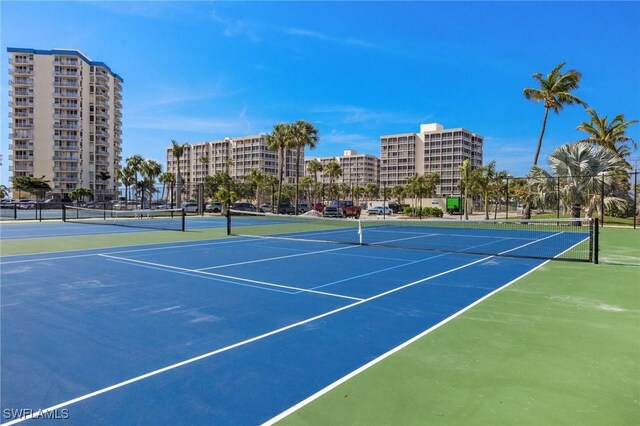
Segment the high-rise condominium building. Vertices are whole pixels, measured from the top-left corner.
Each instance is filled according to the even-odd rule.
[[[184,154],[180,159],[180,170],[185,187],[195,191],[195,184],[204,182],[206,176],[215,174],[219,172],[226,172],[233,178],[239,181],[243,180],[250,174],[252,169],[256,169],[268,175],[278,176],[278,153],[268,149],[265,134],[255,135],[189,144],[185,146]],[[284,184],[295,184],[295,166],[296,154],[295,150],[286,150],[284,157]],[[173,147],[167,147],[167,172],[177,173],[177,162],[173,154]],[[298,174],[303,176],[304,152],[301,152]]]
[[[11,119],[10,145],[12,178],[21,176],[44,177],[52,185],[54,197],[62,197],[73,189],[82,187],[91,189],[97,199],[113,196],[116,171],[120,168],[122,145],[121,133],[122,121],[121,93],[123,80],[104,63],[94,61],[78,50],[40,50],[20,48],[8,48],[10,68],[9,112]]]
[[[389,187],[407,183],[407,179],[414,174],[436,173],[440,175],[440,184],[435,191],[439,194],[444,195],[459,194],[460,167],[465,159],[469,159],[472,170],[483,166],[483,137],[463,128],[444,129],[442,125],[436,123],[420,125],[420,133],[408,133],[380,136],[381,150],[380,185]]]
[[[336,183],[344,183],[350,185],[366,186],[371,183],[378,184],[380,161],[377,157],[367,154],[359,154],[354,150],[343,150],[343,156],[315,158],[322,164],[323,168],[331,161],[337,162],[340,166],[342,175],[333,181]],[[327,175],[322,172],[317,173],[315,177],[308,172],[308,165],[313,159],[307,159],[305,162],[305,170],[306,174],[312,176],[318,183],[329,183],[330,179]]]

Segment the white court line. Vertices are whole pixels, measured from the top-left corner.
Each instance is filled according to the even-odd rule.
[[[469,305],[426,330],[392,349],[334,382],[300,402],[265,422],[260,426],[271,426],[281,420],[347,381],[397,352],[406,347],[444,325],[500,291],[506,288],[550,262],[551,258],[504,285],[496,289]],[[553,257],[556,258],[569,251],[574,247],[582,243],[588,239],[587,237],[561,253]]]
[[[334,382],[302,401],[263,423],[261,426],[270,426],[286,417],[325,394],[357,375],[423,337],[454,319],[490,297],[528,275],[551,260],[548,260],[504,285],[496,289],[474,302],[457,312],[419,334],[392,349]]]
[[[146,373],[98,390],[35,412],[29,415],[23,416],[1,425],[7,426],[19,423],[30,419],[71,405],[82,401],[128,385],[195,362],[236,348],[283,332],[303,325],[316,320],[330,316],[343,311],[402,290],[431,280],[439,277],[468,267],[492,258],[493,256],[488,256],[460,266],[401,286],[360,301],[315,316],[248,339],[168,366]]]
[[[352,249],[358,247],[356,244],[352,246],[348,246],[324,250],[323,250],[286,255],[268,258],[254,260],[234,263],[202,268],[197,269],[194,271],[205,271],[209,270],[243,265],[258,263],[271,261],[291,258],[318,254],[339,251],[343,250]],[[300,241],[299,239],[294,241]]]
[[[297,293],[289,293],[287,294],[310,293],[334,297],[360,301],[364,299],[349,296],[296,287],[283,285],[238,277],[202,271],[162,264],[114,256],[100,253],[100,257],[116,260],[123,263],[146,267],[150,267],[168,272],[173,272],[185,274],[202,278],[209,277],[223,278],[227,280],[231,280],[255,284],[257,289],[261,286],[265,286],[296,291]]]

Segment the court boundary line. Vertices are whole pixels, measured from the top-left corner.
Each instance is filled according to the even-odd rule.
[[[496,289],[469,305],[415,336],[388,351],[330,384],[291,407],[261,424],[261,426],[270,426],[287,417],[307,405],[361,373],[420,339],[471,309],[485,300],[522,279],[553,260],[549,259],[519,276],[502,286]],[[568,248],[554,257],[558,257],[584,242],[586,238]]]
[[[219,281],[226,282],[230,284],[250,286],[254,288],[271,291],[277,291],[292,295],[303,293],[311,293],[334,297],[360,301],[365,299],[350,296],[296,287],[238,277],[185,268],[169,265],[145,261],[114,256],[106,254],[100,254],[98,256],[122,263],[155,269],[167,272],[178,273],[200,278],[216,279]],[[283,289],[292,290],[295,292],[289,292],[275,289]],[[245,282],[250,284],[241,284],[230,280]]]
[[[303,400],[272,418],[261,424],[261,426],[270,426],[283,419],[308,404],[359,374],[425,336],[466,312],[474,307],[478,304],[533,272],[551,260],[547,260],[504,285],[496,289],[474,302],[417,335],[395,347],[364,365],[330,384],[324,388]]]
[[[414,281],[367,298],[306,319],[262,334],[182,361],[166,366],[121,382],[117,383],[46,408],[37,410],[32,413],[10,421],[5,423],[1,423],[0,426],[7,426],[19,423],[54,411],[100,395],[146,379],[213,356],[266,338],[301,326],[310,322],[327,317],[354,307],[405,289],[434,279],[447,274],[466,268],[495,257],[496,256],[487,256],[482,258],[442,272]]]

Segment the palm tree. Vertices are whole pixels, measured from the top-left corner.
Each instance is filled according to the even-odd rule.
[[[204,175],[207,176],[208,176],[209,161],[209,157],[205,155],[204,155],[200,157],[199,160],[204,166],[205,167],[205,171]]]
[[[317,159],[313,159],[308,162],[307,167],[307,171],[309,175],[313,175],[314,183],[314,203],[318,202],[318,193],[319,195],[318,186],[318,173],[322,172],[323,166],[321,162]]]
[[[489,220],[489,207],[490,185],[495,173],[495,161],[491,161],[488,165],[476,169],[472,171],[472,183],[476,192],[477,192],[482,196],[483,200],[485,216],[485,220]]]
[[[464,216],[465,220],[469,220],[468,211],[468,197],[472,190],[473,183],[473,179],[471,171],[470,161],[469,159],[465,159],[460,167],[461,177],[460,182],[461,190],[463,191],[464,203]]]
[[[499,203],[501,203],[501,200],[506,193],[506,181],[508,174],[507,170],[496,172],[491,176],[489,184],[488,189],[490,195],[494,200],[494,220],[497,219],[497,215]],[[508,207],[508,199],[507,201],[507,209]]]
[[[301,188],[303,193],[303,197],[304,197],[308,200],[311,198],[310,193],[314,183],[311,177],[309,176],[303,176],[300,180],[299,184]]]
[[[5,185],[0,185],[0,199],[4,199],[9,193],[8,187]]]
[[[342,176],[342,170],[339,164],[332,158],[325,166],[323,171],[325,175],[329,178],[329,192],[333,194],[333,186],[334,180]]]
[[[301,154],[305,148],[314,149],[318,143],[319,139],[318,131],[314,125],[304,120],[299,120],[290,125],[291,139],[291,147],[296,150],[295,173],[295,212],[296,216],[299,202],[299,174],[300,158]]]
[[[176,207],[181,208],[182,184],[182,178],[180,168],[180,159],[184,154],[185,148],[187,145],[186,143],[180,144],[174,140],[172,140],[172,154],[176,161],[176,166],[177,170],[176,177]]]
[[[570,206],[572,218],[579,218],[582,206],[588,205],[590,212],[597,208],[601,219],[604,213],[600,208],[601,202],[607,207],[619,207],[624,204],[625,200],[615,197],[605,197],[601,199],[603,186],[606,194],[619,185],[619,172],[625,169],[627,165],[625,161],[617,155],[615,151],[603,147],[580,143],[561,145],[550,155],[549,162],[551,169],[559,176],[564,176],[564,183],[560,195],[565,205]]]
[[[579,88],[581,73],[572,69],[563,74],[562,69],[566,63],[562,62],[557,66],[545,77],[540,73],[535,73],[531,76],[539,83],[540,88],[525,88],[523,94],[526,99],[538,102],[543,101],[545,109],[541,132],[539,138],[534,159],[533,166],[537,165],[538,160],[545,131],[549,110],[553,110],[558,115],[565,105],[579,104],[585,107],[588,105],[570,92]]]
[[[281,201],[285,158],[285,151],[290,148],[292,144],[291,139],[291,125],[283,123],[275,124],[272,131],[272,133],[266,136],[266,141],[268,149],[278,153],[278,188],[277,205],[279,205]]]
[[[85,197],[89,197],[91,200],[93,197],[93,193],[90,188],[79,187],[81,188],[76,188],[72,190],[69,192],[69,196],[72,200],[77,202],[78,201],[85,198]]]
[[[152,194],[155,189],[154,185],[156,179],[162,172],[162,167],[156,160],[150,159],[143,162],[141,166],[141,172],[143,176],[142,183],[142,208],[144,208],[144,193],[145,185],[149,185],[149,191],[150,195],[149,200],[149,207],[151,207],[151,198]]]
[[[586,139],[581,140],[580,142],[592,143],[592,144],[602,146],[615,151],[620,158],[626,159],[631,155],[631,151],[627,143],[631,143],[634,149],[637,149],[636,141],[632,138],[626,135],[627,128],[631,125],[638,123],[638,120],[625,121],[624,114],[618,114],[610,123],[607,116],[600,117],[594,109],[587,109],[588,114],[591,115],[589,123],[584,122],[577,127],[577,130],[581,130],[585,132],[589,135]],[[631,166],[627,163],[629,168]]]
[[[175,174],[174,174],[170,172],[164,172],[166,173],[161,173],[158,179],[163,185],[161,199],[164,200],[165,198],[165,193],[166,185],[168,184],[170,185],[175,183]]]
[[[367,203],[378,195],[379,189],[378,185],[374,183],[368,183],[364,188],[365,195]]]
[[[255,191],[256,209],[259,209],[260,199],[260,190],[264,184],[266,180],[266,176],[261,170],[257,169],[251,169],[250,173],[248,177],[248,181],[255,187]]]
[[[96,174],[96,178],[102,181],[103,183],[104,186],[105,184],[105,182],[109,180],[111,177],[111,176],[108,171],[104,170],[103,170]],[[104,199],[104,194],[101,189],[102,198]]]
[[[129,194],[129,189],[131,185],[135,185],[136,180],[135,177],[135,173],[132,168],[127,165],[123,168],[116,171],[116,179],[120,181],[125,187],[125,208],[128,208]]]

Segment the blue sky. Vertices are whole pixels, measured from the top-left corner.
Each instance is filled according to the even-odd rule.
[[[123,78],[123,157],[138,154],[166,163],[165,150],[172,139],[190,143],[270,131],[275,123],[305,119],[314,123],[320,131],[320,144],[306,156],[341,155],[345,148],[379,156],[379,135],[418,131],[420,123],[438,122],[447,127],[464,127],[485,137],[485,163],[496,159],[498,167],[517,175],[525,174],[531,165],[543,115],[543,106],[523,99],[523,87],[535,87],[532,72],[547,73],[561,61],[584,74],[577,95],[603,115],[625,114],[627,119],[640,119],[640,2],[204,2],[13,2],[1,1],[1,27],[2,183],[8,184],[8,47],[44,49],[67,48],[81,49],[94,60],[104,62]],[[558,145],[582,138],[576,126],[589,118],[581,107],[569,106],[557,116],[551,113],[543,146],[542,159]],[[628,134],[640,142],[640,125],[634,125]]]

